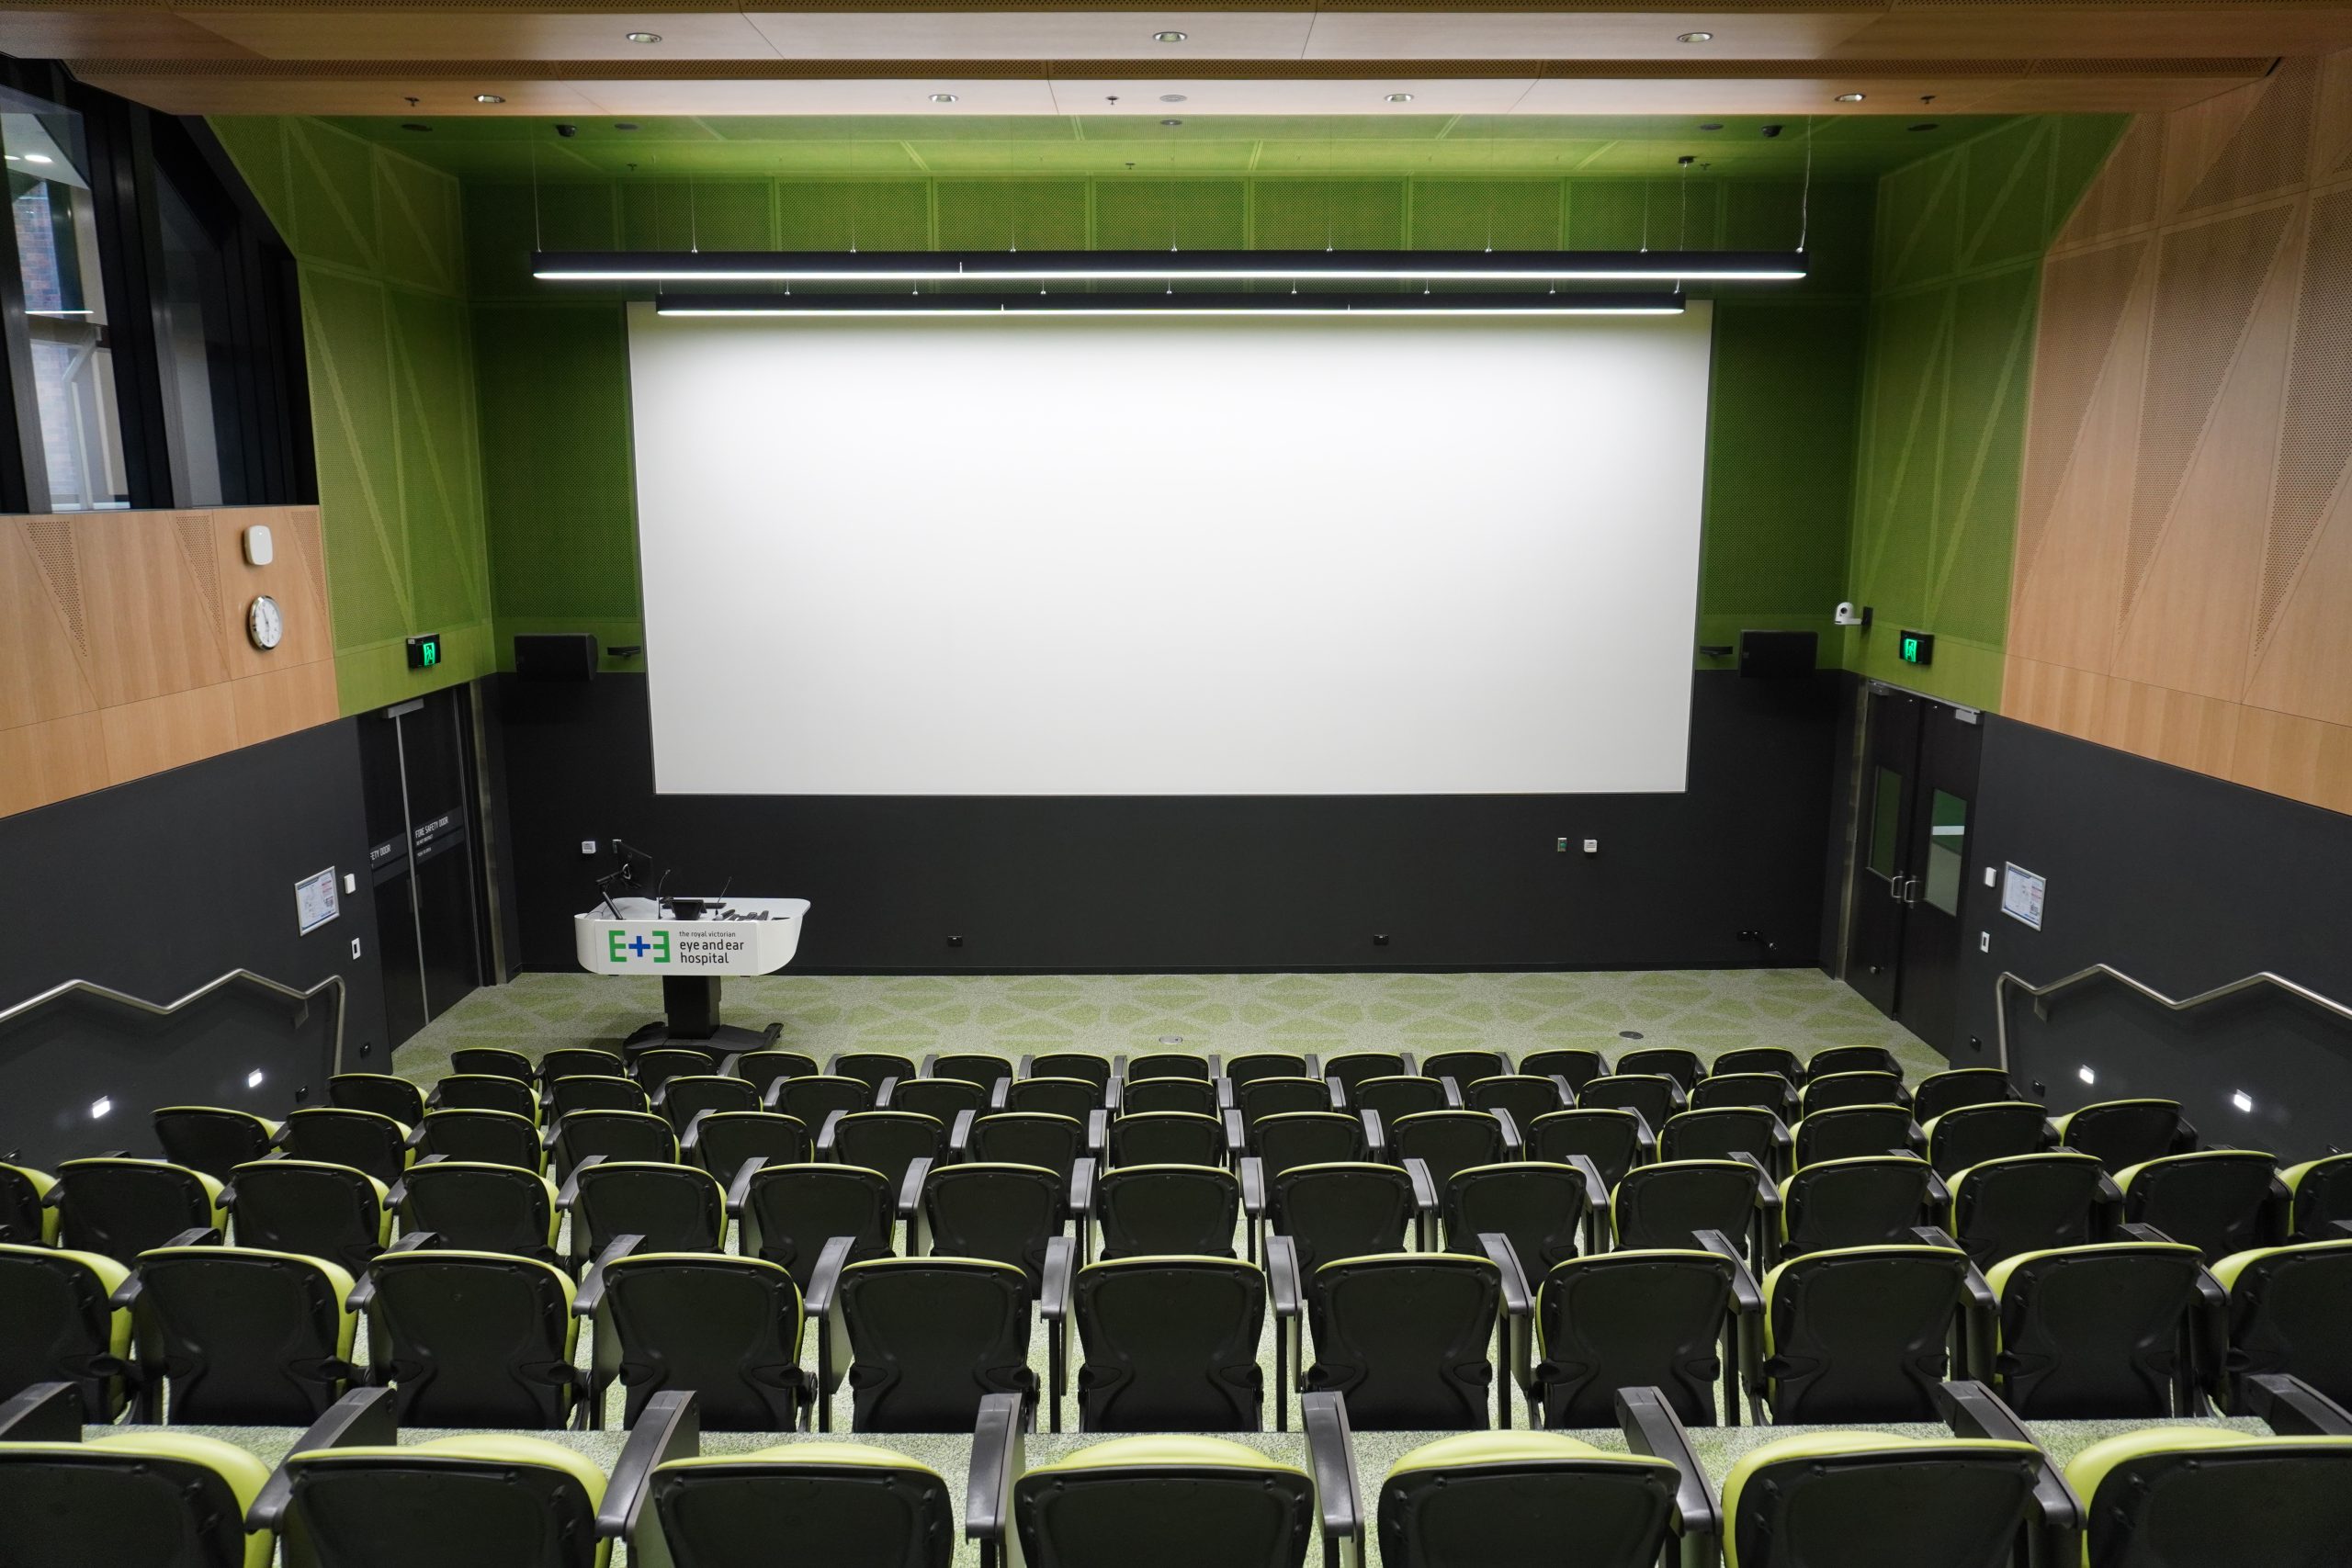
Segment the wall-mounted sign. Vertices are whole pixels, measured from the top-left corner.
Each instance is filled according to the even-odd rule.
[[[2004,913],[2038,931],[2042,927],[2047,879],[2012,863],[2005,863],[2001,889],[2001,907]]]
[[[336,868],[331,866],[296,884],[299,933],[306,934],[339,917]]]
[[[1931,665],[1935,638],[1933,635],[1907,629],[1900,633],[1898,646],[1898,658],[1904,663],[1923,667]]]
[[[439,667],[443,660],[443,647],[440,633],[409,637],[406,643],[408,667],[414,671]]]

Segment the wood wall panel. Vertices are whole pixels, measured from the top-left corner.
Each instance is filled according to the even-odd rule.
[[[0,816],[213,756],[337,717],[338,704],[316,507],[96,513],[0,519]],[[277,649],[254,649],[246,633],[248,607],[263,592],[277,599],[287,631]],[[276,558],[266,568],[243,560],[243,531],[255,522],[272,527]]]
[[[2133,126],[2048,254],[2007,650],[2007,712],[2019,720],[2322,806],[2352,809],[2352,54],[2286,62],[2265,83]],[[2148,258],[2125,266],[2115,256],[2136,244]]]

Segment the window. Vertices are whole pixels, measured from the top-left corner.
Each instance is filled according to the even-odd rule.
[[[1868,867],[1872,874],[1890,881],[1895,876],[1901,831],[1900,811],[1904,786],[1904,777],[1894,770],[1881,766],[1875,773]]]
[[[1965,857],[1969,802],[1940,789],[1932,793],[1929,841],[1927,850],[1923,896],[1929,904],[1948,914],[1958,914]]]

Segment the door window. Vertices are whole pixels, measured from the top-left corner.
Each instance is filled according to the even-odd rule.
[[[1968,801],[1939,789],[1932,793],[1930,826],[1922,893],[1927,902],[1947,914],[1957,915],[1965,862]]]
[[[1903,776],[1894,770],[1881,765],[1875,771],[1868,868],[1874,874],[1890,881],[1895,874],[1899,855]]]

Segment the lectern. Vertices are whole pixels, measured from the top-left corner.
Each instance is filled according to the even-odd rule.
[[[785,967],[795,954],[808,901],[797,898],[657,898],[613,897],[575,917],[575,954],[583,968],[594,974],[651,976],[662,980],[665,1018],[642,1025],[624,1043],[631,1053],[670,1042],[728,1051],[760,1049],[768,1040],[764,1032],[722,1023],[719,1019],[720,981],[725,975],[766,975]]]

